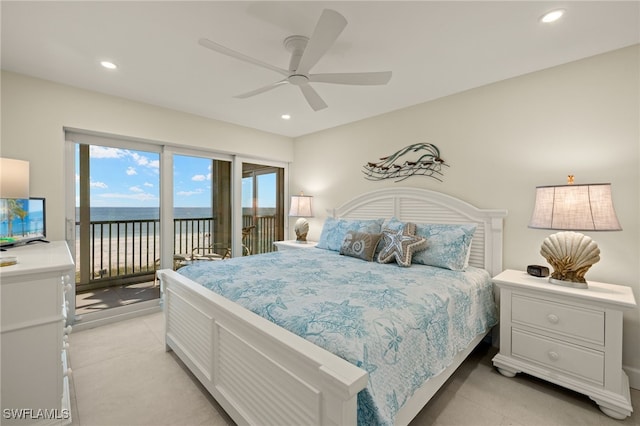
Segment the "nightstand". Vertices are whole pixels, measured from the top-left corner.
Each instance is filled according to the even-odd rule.
[[[623,310],[636,307],[632,289],[624,286],[588,281],[589,289],[579,289],[549,284],[546,278],[533,277],[522,271],[506,270],[492,279],[500,289],[500,352],[493,359],[493,363],[504,376],[511,377],[518,373],[523,372],[587,395],[598,404],[602,412],[615,419],[625,419],[633,410],[631,403],[628,377],[622,369],[622,346]]]
[[[277,241],[273,243],[276,247],[278,251],[298,249],[312,248],[316,246],[317,242],[308,241],[305,243],[299,243],[295,240],[287,240],[285,241]]]

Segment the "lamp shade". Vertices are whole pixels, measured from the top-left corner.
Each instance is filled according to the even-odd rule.
[[[25,199],[29,198],[29,162],[27,161],[5,158],[0,158],[0,198],[19,199]]]
[[[290,206],[289,216],[294,217],[313,217],[312,206],[312,196],[296,195],[291,197],[291,201]]]
[[[595,184],[547,186],[536,187],[536,198],[533,213],[529,224],[529,228],[580,231],[617,231],[622,230],[614,209],[611,194],[611,183]]]

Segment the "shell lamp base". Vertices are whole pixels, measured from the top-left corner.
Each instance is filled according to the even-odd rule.
[[[560,280],[552,278],[549,278],[549,283],[562,286],[582,289],[586,289],[588,288],[588,284],[587,283],[575,282]]]

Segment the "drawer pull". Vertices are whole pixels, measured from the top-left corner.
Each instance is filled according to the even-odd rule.
[[[553,324],[557,324],[559,322],[559,318],[557,315],[553,314],[548,314],[547,317],[548,321]]]
[[[549,351],[548,353],[548,357],[553,361],[557,361],[559,358],[559,354],[557,352],[553,351]]]

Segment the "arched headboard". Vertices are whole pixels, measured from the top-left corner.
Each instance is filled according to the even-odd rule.
[[[334,217],[366,219],[385,218],[395,217],[403,222],[426,223],[477,223],[477,229],[474,235],[471,249],[470,264],[487,270],[494,276],[502,271],[503,218],[507,215],[507,211],[503,209],[480,209],[464,201],[446,194],[419,188],[400,187],[376,190],[360,195],[345,203],[331,212]]]

